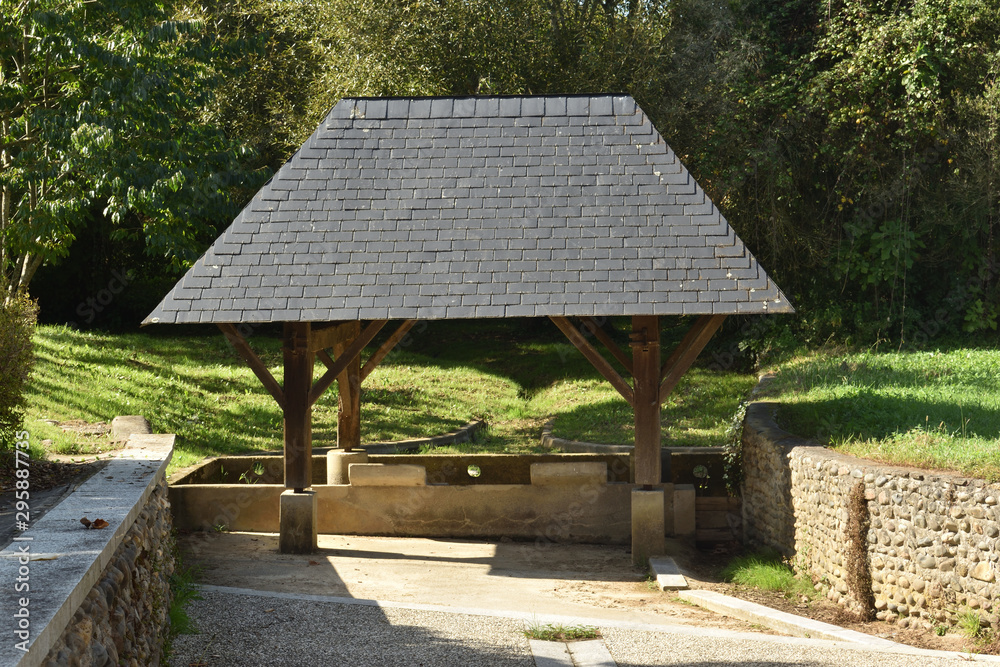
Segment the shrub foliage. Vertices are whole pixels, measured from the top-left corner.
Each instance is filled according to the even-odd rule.
[[[0,450],[9,448],[14,441],[14,434],[21,427],[23,420],[23,408],[25,404],[24,389],[32,368],[34,359],[32,339],[37,313],[37,304],[25,295],[19,295],[4,303],[0,301]]]

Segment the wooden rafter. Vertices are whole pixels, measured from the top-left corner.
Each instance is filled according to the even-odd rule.
[[[363,329],[361,333],[328,368],[327,372],[316,382],[309,394],[309,404],[313,405],[323,393],[330,386],[353,359],[358,356],[363,349],[386,324],[388,320],[373,320]]]
[[[247,342],[239,333],[233,324],[221,323],[217,325],[222,332],[240,355],[247,362],[251,369],[276,401],[283,410],[285,403],[285,398],[283,389]]]
[[[611,384],[625,399],[631,406],[634,402],[634,393],[632,388],[611,365],[586,339],[566,317],[556,316],[549,317],[571,342]]]
[[[416,323],[417,320],[412,319],[404,321],[388,339],[374,352],[361,369],[360,374],[360,380],[363,382],[371,373],[385,358],[391,351],[403,338]]]
[[[629,374],[633,374],[633,363],[632,358],[617,345],[593,317],[581,317],[584,324],[584,329],[594,335],[611,353],[625,368]]]
[[[661,380],[660,394],[661,398],[667,396],[673,389],[686,372],[725,319],[727,315],[705,315],[700,317],[671,355],[663,365],[660,376]]]

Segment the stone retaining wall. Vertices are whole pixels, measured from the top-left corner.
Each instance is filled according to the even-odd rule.
[[[0,643],[0,667],[71,666],[75,667],[110,666],[152,667],[161,664],[163,642],[167,635],[170,599],[169,580],[174,568],[172,528],[165,471],[172,454],[174,435],[133,434],[124,449],[65,498],[36,518],[0,552],[0,608],[6,612],[1,623],[10,642]],[[91,523],[102,527],[90,530],[80,521],[86,517]]]
[[[160,664],[163,644],[169,629],[170,577],[174,570],[174,559],[171,516],[167,495],[167,482],[161,478],[142,511],[115,551],[99,582],[94,586],[42,663],[44,667],[71,665],[83,667],[99,667],[125,665],[129,667],[152,667]]]
[[[784,432],[773,421],[774,404],[756,403],[748,407],[743,434],[743,498],[744,540],[752,546],[774,548],[819,583],[830,599],[856,609],[860,593],[849,586],[850,581],[870,582],[878,618],[897,621],[902,627],[953,624],[959,611],[973,609],[989,626],[998,627],[1000,608],[1000,585],[996,582],[1000,549],[996,539],[1000,532],[1000,486],[973,479],[909,468],[888,466],[843,455]],[[851,493],[860,495],[861,519],[871,520],[867,536],[867,558],[851,556],[848,529]]]

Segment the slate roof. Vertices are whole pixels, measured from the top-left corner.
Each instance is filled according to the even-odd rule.
[[[143,323],[320,321],[411,318],[422,319],[542,316],[793,312],[790,305],[630,96],[620,95],[510,97],[358,98],[341,100],[296,154],[280,169]]]

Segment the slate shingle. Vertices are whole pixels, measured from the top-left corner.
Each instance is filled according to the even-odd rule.
[[[541,97],[363,98],[341,100],[300,150],[265,185],[216,242],[143,323],[310,321],[353,319],[792,312],[792,308],[629,95],[623,95],[574,95]]]

